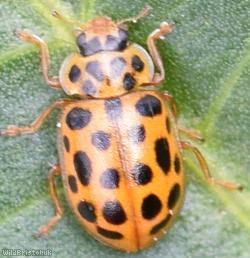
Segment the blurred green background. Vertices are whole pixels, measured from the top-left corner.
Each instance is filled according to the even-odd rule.
[[[56,141],[56,112],[51,116],[38,133],[16,138],[0,138],[0,248],[35,249],[51,249],[54,257],[110,257],[178,257],[248,258],[250,253],[250,172],[250,152],[249,63],[250,59],[249,36],[249,19],[248,12],[250,5],[248,0],[235,1],[191,0],[150,0],[146,1],[134,0],[118,1],[104,0],[76,0],[72,1],[60,0],[6,0],[0,2],[0,130],[11,124],[26,125],[34,120],[42,110],[55,100],[65,95],[46,86],[43,80],[37,50],[34,46],[18,41],[13,32],[17,29],[27,29],[41,36],[48,44],[52,59],[51,74],[57,74],[61,63],[67,55],[76,49],[70,28],[50,15],[52,10],[56,10],[68,17],[85,21],[97,15],[107,15],[117,20],[135,14],[147,3],[153,7],[151,14],[136,24],[130,24],[130,39],[144,46],[147,35],[163,21],[175,20],[176,28],[172,34],[158,44],[167,72],[167,79],[160,90],[168,90],[176,99],[180,113],[180,125],[199,129],[207,140],[203,145],[196,143],[205,155],[215,177],[233,181],[245,186],[243,193],[232,193],[219,188],[207,185],[193,156],[186,152],[185,159],[187,178],[187,194],[184,207],[177,221],[168,234],[153,247],[137,254],[128,254],[113,250],[98,243],[81,228],[68,207],[63,194],[63,188],[59,179],[60,197],[63,201],[65,212],[64,218],[49,235],[40,239],[33,238],[32,234],[53,215],[54,210],[48,194],[47,181],[47,172],[51,164],[56,163],[57,158]]]

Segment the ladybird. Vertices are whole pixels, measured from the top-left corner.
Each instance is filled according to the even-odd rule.
[[[136,16],[117,22],[107,17],[98,17],[85,24],[74,22],[76,42],[79,51],[68,56],[62,64],[58,77],[49,77],[49,53],[46,43],[39,37],[24,31],[18,32],[18,36],[22,40],[36,45],[40,49],[42,70],[46,83],[53,88],[62,89],[69,95],[78,97],[58,100],[50,106],[30,125],[21,127],[12,125],[1,131],[1,136],[14,136],[35,133],[54,109],[59,109],[58,142],[59,162],[51,168],[48,174],[49,189],[55,208],[55,215],[44,225],[39,230],[36,235],[41,236],[46,234],[62,219],[63,209],[57,194],[55,180],[56,176],[61,176],[68,202],[81,225],[95,238],[106,245],[128,252],[136,252],[150,246],[158,239],[167,232],[181,210],[185,194],[185,176],[182,155],[183,150],[188,149],[195,154],[208,182],[220,185],[230,190],[241,189],[239,185],[214,179],[211,175],[206,162],[199,150],[190,143],[179,138],[179,134],[183,133],[190,138],[201,140],[200,136],[196,131],[177,127],[177,118],[176,107],[170,94],[156,91],[153,87],[162,83],[166,77],[162,61],[156,46],[156,41],[172,31],[174,24],[164,22],[148,36],[147,43],[149,53],[142,47],[128,40],[127,22],[136,20],[148,14],[150,8],[146,7]],[[66,21],[58,12],[52,14],[61,20]],[[154,71],[155,66],[159,72]]]

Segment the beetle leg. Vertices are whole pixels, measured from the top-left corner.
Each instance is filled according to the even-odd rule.
[[[202,142],[206,141],[205,140],[201,134],[200,133],[200,132],[194,129],[180,128],[178,128],[179,132],[186,135],[189,139],[190,138],[194,140],[197,140]]]
[[[204,139],[200,133],[200,132],[194,129],[180,128],[178,128],[179,132],[186,135],[188,137],[195,140],[200,140],[198,141],[204,142]],[[178,116],[177,105],[175,100],[172,95],[166,91],[162,93],[164,98],[167,102],[170,102],[172,111],[175,118],[177,121]]]
[[[210,172],[209,168],[205,159],[201,152],[200,153],[199,149],[194,146],[190,143],[185,141],[180,141],[181,148],[185,150],[189,150],[193,152],[199,162],[200,166],[207,181],[210,184],[218,185],[225,188],[229,190],[243,190],[243,187],[234,183],[228,182],[221,180],[217,180],[213,178]]]
[[[149,36],[147,40],[147,43],[149,51],[157,68],[158,68],[159,72],[154,75],[152,82],[144,84],[147,85],[158,85],[164,81],[165,79],[165,71],[161,57],[158,51],[156,46],[155,41],[163,37],[167,34],[171,32],[174,26],[174,24],[172,23],[163,22],[158,29],[154,30]]]
[[[178,116],[177,105],[175,100],[171,94],[170,94],[166,91],[164,92],[162,92],[162,94],[165,100],[170,103],[171,107],[171,109],[176,120],[177,120]]]
[[[35,237],[39,237],[43,235],[45,235],[59,222],[62,217],[63,213],[63,210],[59,199],[57,193],[56,189],[55,176],[59,176],[61,174],[61,170],[58,164],[56,165],[54,165],[50,170],[48,174],[48,179],[50,195],[52,200],[55,207],[55,215],[44,225],[40,228],[38,232],[34,234]]]
[[[126,18],[122,20],[116,22],[118,23],[115,23],[119,26],[125,23],[129,22],[133,22],[135,23],[140,19],[148,15],[152,8],[148,5],[147,5],[135,16],[131,16],[133,17]]]
[[[184,134],[188,137],[195,140],[200,140],[198,141],[204,142],[204,139],[200,133],[200,132],[194,129],[180,128],[178,128],[178,131],[183,134]],[[173,113],[175,119],[177,120],[178,116],[177,105],[175,100],[172,95],[166,91],[162,93],[165,100],[171,104],[171,109]]]
[[[0,136],[14,136],[27,134],[31,134],[36,132],[41,127],[45,120],[55,108],[61,108],[65,105],[71,102],[72,102],[72,100],[62,99],[55,102],[44,110],[40,115],[34,122],[27,126],[21,127],[16,126],[18,125],[12,125],[8,126],[6,130],[1,130],[0,132]]]
[[[46,82],[50,87],[57,89],[61,88],[61,85],[57,76],[52,76],[54,77],[49,76],[48,72],[49,66],[50,61],[48,48],[46,43],[39,37],[33,34],[29,33],[25,31],[17,31],[16,33],[19,38],[24,41],[29,42],[35,45],[39,48],[41,56],[41,62],[43,75]]]

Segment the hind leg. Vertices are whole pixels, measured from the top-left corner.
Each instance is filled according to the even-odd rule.
[[[55,215],[44,225],[40,228],[38,232],[33,235],[37,237],[48,234],[48,233],[61,219],[63,214],[63,210],[59,199],[58,196],[56,189],[55,177],[60,175],[61,174],[61,170],[58,164],[52,167],[48,174],[48,176],[49,190],[52,201],[55,207]]]
[[[197,147],[194,146],[190,143],[185,141],[181,141],[179,142],[182,149],[186,150],[190,150],[196,157],[199,163],[206,180],[210,184],[218,185],[232,191],[233,190],[241,190],[244,188],[240,185],[238,185],[234,183],[221,180],[217,180],[213,178],[210,171],[206,161],[204,157]]]

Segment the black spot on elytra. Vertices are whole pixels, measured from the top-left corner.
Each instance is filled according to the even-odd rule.
[[[119,172],[115,169],[108,169],[104,171],[101,176],[100,179],[101,186],[108,189],[114,189],[119,187],[119,183],[120,179]]]
[[[95,207],[90,202],[84,201],[80,201],[77,208],[78,208],[78,210],[82,217],[88,221],[93,223],[94,222],[96,221]]]
[[[127,219],[125,212],[121,205],[119,201],[106,201],[103,208],[103,215],[107,222],[108,222],[115,225],[119,225],[124,223]]]
[[[152,172],[151,168],[147,165],[142,163],[137,163],[134,167],[132,171],[132,175],[135,182],[139,185],[144,185],[150,182],[152,178]]]
[[[110,134],[106,133],[103,131],[98,131],[94,133],[93,132],[91,139],[92,144],[98,149],[101,150],[107,150],[109,148],[110,144]]]
[[[118,78],[121,74],[123,70],[126,65],[126,60],[122,57],[116,57],[112,59],[110,63],[111,74],[110,75],[112,79],[114,79]]]
[[[152,194],[149,195],[143,199],[142,207],[141,208],[142,214],[144,218],[149,220],[153,218],[160,213],[160,212],[162,208],[162,204],[160,200],[156,195]]]
[[[82,151],[79,151],[75,153],[74,158],[74,166],[77,173],[78,177],[80,181],[83,185],[88,185],[89,183],[92,171],[91,162],[89,158],[86,153]]]
[[[79,67],[75,65],[74,64],[71,68],[70,72],[69,73],[69,77],[70,81],[74,83],[75,82],[78,80],[81,74],[81,71]]]
[[[154,96],[150,95],[147,95],[143,97],[136,103],[136,109],[142,116],[153,117],[157,115],[162,113],[162,109],[160,100]]]
[[[170,168],[170,155],[169,146],[168,142],[166,138],[159,138],[161,139],[157,139],[155,143],[155,147],[156,159],[158,164],[161,168],[166,175],[169,172]]]
[[[171,128],[170,121],[168,117],[166,117],[166,128],[169,134],[171,133]]]
[[[73,193],[77,193],[78,192],[78,188],[75,176],[71,175],[68,176],[68,181],[70,188]]]
[[[179,174],[181,168],[180,159],[176,153],[174,163],[175,172],[178,174]]]
[[[145,136],[146,132],[145,131],[145,127],[142,125],[138,125],[140,126],[131,127],[133,128],[128,129],[128,136],[129,140],[130,140],[135,143],[139,143],[144,141],[145,140]]]
[[[67,152],[70,152],[70,143],[68,137],[65,135],[63,138],[64,146]]]
[[[134,57],[133,55],[132,62],[132,66],[135,70],[139,72],[143,71],[144,68],[144,64],[142,60],[141,60],[139,56],[135,55]]]
[[[130,90],[135,86],[136,82],[136,81],[133,76],[129,73],[126,73],[123,80],[123,86],[125,90]]]
[[[169,209],[173,209],[176,204],[178,201],[180,194],[181,190],[180,189],[180,185],[176,183],[172,188],[169,195],[168,200],[168,207]]]
[[[120,117],[121,117],[122,111],[122,107],[121,100],[118,98],[112,98],[105,100],[105,110],[107,114],[109,120],[115,120]]]
[[[83,90],[86,94],[91,96],[95,95],[96,91],[96,88],[91,80],[85,80],[83,83],[82,88]]]
[[[74,108],[67,114],[66,118],[66,122],[70,129],[74,130],[81,129],[88,125],[89,121],[90,123],[91,117],[92,115],[90,111],[85,109],[79,108]]]
[[[101,69],[101,64],[97,61],[91,61],[86,64],[86,71],[91,75],[97,80],[100,81],[104,80],[104,75]]]
[[[97,232],[101,235],[107,238],[112,239],[122,239],[123,237],[123,235],[121,233],[114,231],[107,230],[101,227],[97,226]]]
[[[168,222],[172,216],[169,214],[161,221],[161,222],[152,227],[151,232],[150,230],[150,234],[155,234],[157,233],[166,226]]]

